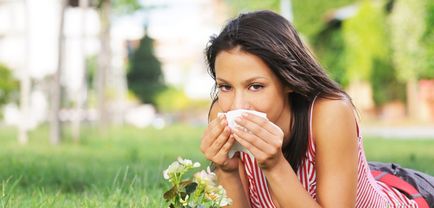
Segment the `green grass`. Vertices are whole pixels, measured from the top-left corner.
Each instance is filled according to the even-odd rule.
[[[199,151],[199,140],[203,129],[183,126],[175,126],[165,130],[147,129],[117,128],[107,129],[102,137],[96,132],[89,129],[85,132],[85,137],[77,144],[66,141],[61,145],[53,146],[48,144],[48,134],[46,129],[40,129],[30,135],[31,139],[30,143],[25,146],[17,145],[13,129],[0,129],[0,207],[163,207],[162,192],[168,188],[162,177],[162,172],[178,155],[206,164]]]
[[[368,161],[373,161],[392,162],[400,164],[401,167],[412,168],[429,174],[434,176],[434,139],[388,139],[370,138],[366,138],[364,142],[365,151]]]
[[[149,128],[145,129],[125,128],[109,128],[101,135],[90,128],[84,130],[82,139],[77,145],[68,139],[58,146],[49,145],[47,128],[41,128],[31,133],[29,144],[24,146],[17,144],[15,130],[8,128],[0,128],[0,207],[164,207],[161,193],[169,187],[162,178],[162,172],[179,155],[202,163],[202,169],[207,164],[199,150],[199,141],[204,127],[192,127],[179,125],[160,130]],[[398,140],[367,138],[364,143],[368,159],[378,161],[396,162],[405,167],[415,168],[434,175],[434,140]]]

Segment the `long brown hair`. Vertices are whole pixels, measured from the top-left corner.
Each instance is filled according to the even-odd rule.
[[[330,79],[309,50],[303,43],[291,23],[281,16],[271,11],[258,11],[249,13],[242,14],[227,23],[227,24],[219,34],[211,37],[205,51],[208,67],[208,71],[212,78],[216,81],[215,66],[215,61],[219,52],[224,51],[228,51],[238,46],[241,50],[261,58],[279,79],[283,85],[288,87],[294,91],[288,95],[292,111],[292,118],[291,135],[289,135],[289,143],[282,147],[282,151],[294,170],[296,171],[305,157],[308,143],[309,129],[309,109],[315,96],[323,97],[331,99],[339,99],[343,96],[349,97],[335,82]],[[215,85],[212,95],[212,105],[219,99]]]

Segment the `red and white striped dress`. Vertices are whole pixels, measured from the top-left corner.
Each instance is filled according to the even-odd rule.
[[[357,131],[358,137],[358,174],[356,204],[357,208],[411,208],[417,208],[416,202],[408,198],[403,194],[395,189],[390,187],[383,183],[375,180],[371,174],[363,149],[363,142],[358,129]],[[256,160],[249,154],[241,152],[240,156],[243,163],[249,184],[249,195],[251,206],[254,208],[274,208],[275,206],[271,198],[266,179]],[[313,107],[310,108],[310,126],[308,142],[308,147],[305,159],[302,163],[297,172],[297,175],[300,182],[313,198],[316,199],[316,180],[315,157],[315,141],[312,137],[311,128],[312,130],[312,115]]]

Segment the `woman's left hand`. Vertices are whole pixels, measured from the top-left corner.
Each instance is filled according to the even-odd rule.
[[[248,113],[244,113],[236,119],[237,127],[233,131],[234,138],[243,146],[247,148],[253,155],[262,169],[270,169],[274,167],[279,161],[284,158],[281,148],[282,148],[284,134],[282,130],[276,125],[267,119]]]

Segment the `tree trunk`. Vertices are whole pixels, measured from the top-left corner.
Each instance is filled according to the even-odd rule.
[[[78,93],[75,97],[75,116],[73,117],[72,128],[72,138],[74,142],[78,143],[80,136],[81,121],[83,116],[84,106],[85,100],[87,96],[86,71],[87,71],[86,64],[86,52],[85,48],[86,34],[86,13],[88,8],[88,4],[89,4],[88,0],[79,0],[79,4],[81,12],[81,29],[80,46],[81,50],[80,51],[82,58],[81,57],[82,65],[81,63],[82,69],[82,73],[80,76]]]
[[[29,62],[30,56],[29,52],[30,42],[30,27],[29,11],[30,9],[27,1],[25,1],[26,13],[26,25],[27,23],[26,30],[26,52],[25,56],[26,60],[25,66],[23,67],[20,79],[20,117],[18,137],[18,142],[21,144],[28,144],[28,124],[27,120],[29,109],[29,100],[31,88],[31,82],[28,70],[29,68]]]
[[[409,79],[407,82],[406,86],[407,94],[407,108],[408,116],[412,119],[418,119],[420,118],[418,100],[419,102],[418,93],[418,84],[417,79]]]
[[[107,73],[110,73],[111,61],[110,26],[111,0],[102,0],[100,12],[100,22],[101,26],[100,35],[100,42],[101,50],[99,54],[98,60],[97,81],[97,88],[98,110],[98,123],[100,130],[104,131],[107,125],[108,116],[106,94],[106,85]]]
[[[59,117],[59,113],[61,105],[61,94],[62,92],[60,79],[61,77],[63,66],[64,42],[64,36],[63,32],[64,28],[64,24],[65,12],[67,4],[67,0],[61,0],[60,21],[59,25],[58,48],[58,66],[56,71],[53,77],[52,87],[51,102],[52,106],[50,128],[50,142],[56,145],[60,143],[61,137],[61,122]]]

